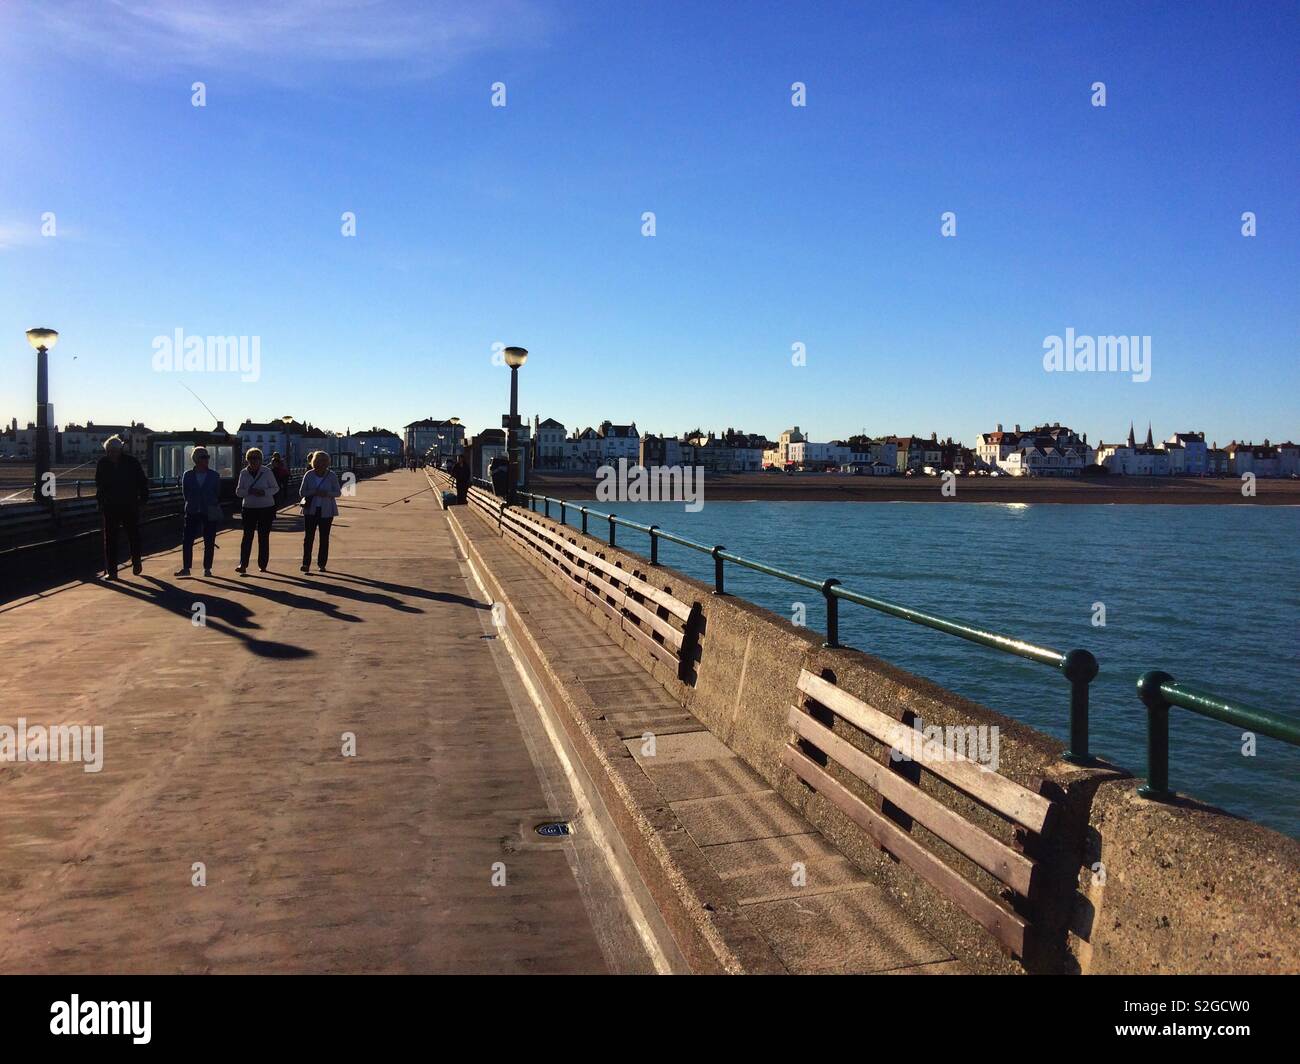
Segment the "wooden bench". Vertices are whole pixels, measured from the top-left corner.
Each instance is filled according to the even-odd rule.
[[[573,542],[515,509],[501,509],[494,497],[484,492],[477,502],[481,513],[494,524],[499,524],[502,535],[514,539],[560,577],[562,582],[611,617],[636,643],[680,675],[690,656],[699,629],[700,607],[698,602],[688,603]]]
[[[992,876],[1010,892],[1027,900],[1036,885],[1036,862],[969,821],[885,764],[844,740],[809,713],[820,706],[891,750],[901,750],[916,764],[1019,828],[1041,835],[1052,808],[1051,801],[967,758],[926,756],[922,734],[805,669],[798,680],[803,706],[790,706],[788,721],[799,739],[843,768],[911,819]],[[794,742],[783,750],[784,764],[866,832],[872,840],[901,861],[985,928],[1008,952],[1023,958],[1028,920],[999,897],[992,895],[935,854],[895,818],[874,809],[837,780]]]

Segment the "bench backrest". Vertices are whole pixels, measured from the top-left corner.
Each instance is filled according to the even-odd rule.
[[[699,631],[700,604],[686,602],[570,540],[516,509],[502,508],[497,498],[479,489],[471,489],[470,500],[484,517],[499,527],[502,535],[513,540],[538,558],[576,592],[603,611],[652,656],[680,672]]]
[[[1052,810],[1052,802],[973,760],[926,747],[922,734],[817,675],[803,669],[798,682],[802,705],[790,707],[788,721],[798,739],[783,750],[784,764],[866,832],[874,842],[906,864],[937,891],[972,917],[1011,953],[1023,958],[1028,920],[998,896],[993,895],[934,853],[910,829],[909,818],[985,871],[1012,893],[1027,899],[1035,887],[1037,863],[1020,850],[1007,845],[920,788],[893,768],[888,754],[893,749],[1023,831],[1041,834]],[[844,739],[811,715],[819,706],[880,743],[886,750],[885,761],[878,760]],[[819,754],[834,762],[883,798],[886,811],[891,805],[904,814],[904,823],[872,807],[830,775],[819,761]]]

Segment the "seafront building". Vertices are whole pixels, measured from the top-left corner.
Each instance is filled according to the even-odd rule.
[[[647,434],[641,437],[637,461],[644,466],[696,466],[713,473],[737,473],[761,471],[764,466],[764,455],[773,445],[762,435],[747,433],[728,427],[722,435],[697,429],[687,433],[681,439]]]
[[[437,419],[429,417],[403,425],[403,453],[409,458],[423,459],[431,451],[441,456],[458,454],[465,446],[465,429],[457,419]]]
[[[1024,432],[1018,423],[1010,433],[999,423],[995,430],[978,436],[974,454],[981,468],[1014,476],[1034,476],[1078,477],[1095,461],[1095,452],[1088,444],[1086,434],[1081,435],[1057,422],[1037,426]]]

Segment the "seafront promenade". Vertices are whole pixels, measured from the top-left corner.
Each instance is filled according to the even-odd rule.
[[[535,825],[574,816],[573,798],[494,630],[491,611],[468,576],[424,477],[402,472],[364,481],[342,507],[334,533],[332,573],[298,573],[301,521],[291,509],[277,519],[270,574],[237,576],[238,530],[221,533],[213,578],[175,579],[179,551],[149,555],[138,578],[125,567],[120,584],[74,583],[0,607],[0,661],[4,661],[5,724],[103,726],[103,770],[65,763],[6,763],[0,767],[0,909],[0,972],[588,972],[652,970],[620,894],[596,861],[571,840],[540,838]],[[343,756],[347,732],[355,736],[356,757]],[[207,625],[191,621],[201,603]]]

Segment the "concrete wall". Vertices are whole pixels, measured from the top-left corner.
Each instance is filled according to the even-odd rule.
[[[532,513],[533,520],[700,609],[703,623],[688,666],[678,675],[641,648],[612,618],[580,596],[569,581],[520,546],[574,602],[858,866],[906,906],[910,914],[973,969],[992,972],[1189,971],[1300,971],[1300,843],[1206,807],[1165,807],[1135,797],[1136,781],[1110,765],[1078,768],[1060,760],[1063,743],[866,653],[822,647],[820,636],[740,599],[712,594],[712,587]],[[1011,958],[990,935],[783,766],[780,753],[793,736],[786,719],[801,668],[822,675],[902,723],[997,726],[1000,739],[1000,774],[1054,801],[1054,814],[1040,837],[1017,829],[929,773],[914,770],[925,792],[1039,863],[1039,882],[1030,900],[1005,898],[1033,923],[1024,959]],[[911,824],[911,835],[988,892],[997,893],[996,881],[919,825]],[[834,732],[883,763],[889,752],[869,737],[834,717]],[[879,812],[882,803],[878,795],[831,762],[830,774]],[[1042,692],[1068,713],[1068,683],[1044,667]],[[1099,860],[1107,873],[1104,887],[1093,867]]]
[[[1146,973],[1295,973],[1300,970],[1300,842],[1186,798],[1170,804],[1149,802],[1136,795],[1130,782],[1103,784],[1092,804],[1079,884],[1081,901],[1069,942],[1081,970],[1093,974]]]

